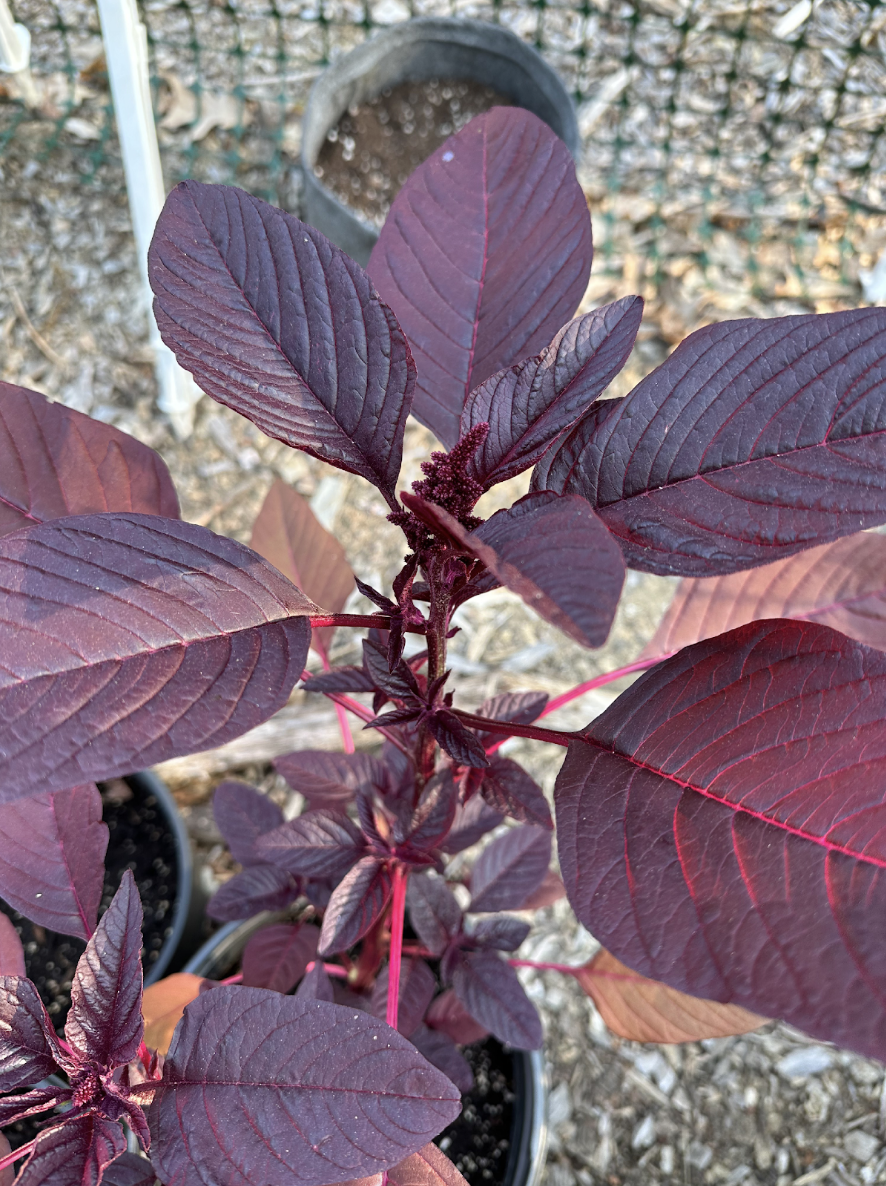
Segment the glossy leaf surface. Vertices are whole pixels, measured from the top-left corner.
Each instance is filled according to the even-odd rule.
[[[543,1037],[541,1022],[534,1006],[525,993],[514,969],[491,950],[461,952],[451,974],[451,980],[454,991],[469,1013],[501,1041],[519,1049],[531,1050],[541,1048]]]
[[[71,1007],[65,1023],[65,1038],[77,1059],[103,1067],[119,1066],[136,1057],[143,1032],[141,1008],[143,977],[141,959],[142,937],[142,908],[132,871],[126,869],[119,888],[78,962],[71,989]]]
[[[509,830],[486,845],[474,865],[471,878],[472,895],[469,911],[490,912],[520,908],[527,897],[537,889],[547,872],[551,856],[551,834],[549,830],[532,825],[524,825]]]
[[[318,878],[342,876],[362,854],[366,845],[361,830],[344,814],[325,810],[308,812],[284,823],[261,837],[255,846],[260,857],[295,875]]]
[[[168,197],[156,228],[149,255],[149,273],[155,296],[154,311],[162,337],[206,393],[252,420],[264,433],[372,481],[392,504],[402,453],[402,439],[416,373],[407,343],[390,309],[378,297],[363,270],[317,231],[290,215],[234,188],[187,181],[177,186]]]
[[[827,314],[721,322],[696,331],[627,396],[596,408],[543,457],[533,476],[534,487],[580,494],[589,500],[622,547],[628,565],[650,572],[698,577],[728,574],[772,561],[886,521],[886,308],[872,308]]]
[[[158,453],[127,434],[28,389],[0,382],[0,535],[60,517],[110,511],[133,512],[178,518],[178,500],[168,470]]]
[[[43,1004],[32,982],[22,977],[4,976],[0,978],[0,1091],[9,1091],[30,1085],[57,1071],[55,1034]]]
[[[683,579],[661,624],[643,655],[664,654],[755,620],[770,618],[791,618],[819,622],[878,649],[886,650],[886,537],[866,532],[810,549],[795,556],[742,573],[713,578]]]
[[[385,863],[372,856],[366,856],[359,860],[335,888],[325,912],[318,951],[324,956],[341,952],[356,943],[380,917],[390,898],[392,890],[390,875]]]
[[[561,870],[571,903],[579,918],[616,958],[641,974],[693,995],[788,1021],[807,1032],[877,1057],[886,1050],[886,1011],[878,987],[886,975],[886,945],[879,902],[886,901],[886,860],[882,824],[886,807],[886,657],[823,626],[787,621],[755,623],[687,648],[644,675],[589,727],[586,740],[571,744],[555,792]]]
[[[453,937],[460,932],[462,924],[462,912],[451,890],[442,878],[430,873],[411,875],[407,888],[407,905],[412,926],[424,945],[433,956],[441,955]]]
[[[369,273],[383,299],[391,305],[410,342],[419,372],[413,412],[449,449],[458,441],[461,412],[468,394],[491,375],[542,350],[574,312],[586,288],[592,257],[590,218],[568,149],[539,118],[520,108],[498,108],[478,117],[447,141],[412,174],[395,199],[369,262]]]
[[[482,796],[493,808],[522,822],[535,824],[553,831],[553,821],[548,803],[541,788],[519,764],[508,758],[494,757],[484,774],[481,789]]]
[[[163,1088],[149,1110],[155,1163],[161,1179],[186,1186],[224,1181],[229,1186],[295,1186],[316,1186],[389,1168],[420,1148],[458,1114],[461,1099],[453,1086],[392,1029],[367,1013],[256,989],[236,987],[215,989],[189,1006],[166,1059]]]
[[[318,927],[281,923],[263,927],[250,938],[243,953],[242,968],[244,985],[270,989],[284,994],[290,992],[304,975],[309,962],[314,959],[320,932]]]
[[[468,474],[486,488],[512,477],[535,464],[559,434],[572,425],[622,369],[634,345],[643,310],[642,297],[630,296],[576,318],[562,328],[540,354],[493,375],[470,393],[461,415],[460,433],[462,437],[483,421],[490,425],[489,435],[468,463]]]
[[[765,1019],[734,1005],[705,1000],[682,993],[659,982],[637,975],[602,948],[589,963],[575,973],[577,981],[592,999],[609,1029],[620,1037],[639,1042],[678,1043],[723,1037],[749,1032],[766,1023]]]
[[[354,587],[354,577],[341,544],[316,518],[308,501],[288,484],[275,479],[254,522],[250,542],[251,548],[270,562],[313,601],[331,614],[341,611]],[[314,629],[311,646],[327,659],[335,629],[331,626]]]
[[[85,1114],[39,1135],[35,1149],[17,1180],[17,1186],[98,1186],[106,1167],[126,1149],[126,1140],[121,1125],[100,1115]]]
[[[92,783],[0,805],[0,895],[9,905],[37,924],[87,941],[95,928],[103,884],[104,861],[108,840],[108,826],[102,822],[102,800],[97,787]]]
[[[5,771],[0,801],[80,784],[94,777],[109,777],[223,743],[263,721],[284,704],[304,665],[311,630],[304,616],[312,603],[249,549],[195,525],[148,515],[77,516],[17,532],[0,539],[1,634],[5,666],[0,685],[0,751]]]

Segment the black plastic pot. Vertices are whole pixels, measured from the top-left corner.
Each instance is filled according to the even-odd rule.
[[[489,1186],[538,1186],[544,1168],[547,1139],[546,1107],[547,1090],[543,1056],[538,1052],[513,1051],[513,1092],[515,1096],[509,1155],[506,1171],[501,1183],[489,1183]],[[282,914],[266,913],[244,922],[231,922],[224,925],[200,948],[183,969],[187,972],[213,979],[224,979],[236,969],[247,941],[255,932],[271,922],[280,921]]]
[[[383,30],[327,69],[312,87],[302,127],[302,162],[304,174],[304,218],[365,267],[379,231],[347,207],[318,179],[313,169],[327,135],[350,105],[375,98],[383,89],[405,82],[419,82],[434,79],[471,79],[509,97],[514,105],[529,110],[547,123],[576,157],[580,144],[574,106],[559,77],[535,50],[502,26],[464,19],[444,18],[419,18]]]

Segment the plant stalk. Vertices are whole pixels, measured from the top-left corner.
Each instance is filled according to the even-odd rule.
[[[391,617],[386,614],[361,615],[357,614],[323,614],[309,617],[311,628],[335,627],[342,626],[360,628],[370,628],[389,629],[391,622]],[[421,634],[426,634],[426,624],[405,624],[403,628],[406,632]]]
[[[399,1001],[406,894],[408,870],[400,864],[394,864],[391,870],[393,891],[391,914],[391,941],[389,959],[389,973],[386,1021],[393,1029],[397,1029]]]
[[[468,727],[484,731],[503,734],[505,739],[510,736],[519,736],[566,747],[572,742],[583,738],[583,734],[576,732],[567,732],[547,729],[532,725],[523,725],[513,722],[492,720],[459,710],[453,710],[460,720]]]
[[[34,1138],[33,1140],[21,1146],[17,1149],[11,1152],[0,1160],[0,1172],[21,1158],[33,1152],[35,1146],[38,1138]]]

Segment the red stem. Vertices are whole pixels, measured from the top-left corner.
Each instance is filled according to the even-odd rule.
[[[371,627],[385,629],[390,628],[391,620],[390,615],[382,614],[363,615],[355,614],[327,614],[323,615],[311,616],[309,620],[312,628],[319,628],[343,626],[361,628]],[[407,632],[421,634],[426,634],[426,628],[424,624],[404,624],[403,629]]]
[[[566,732],[547,729],[531,725],[521,725],[511,721],[496,721],[458,710],[453,710],[458,718],[469,727],[487,732],[500,733],[509,736],[519,736],[566,747],[574,741],[582,738],[583,734],[576,732]]]
[[[335,706],[344,752],[350,754],[355,752],[355,747],[354,742],[346,712],[343,706],[336,703]],[[324,671],[327,672],[331,670],[331,666],[325,650],[319,652]]]
[[[657,657],[638,660],[626,666],[593,678],[549,701],[540,716],[545,716],[582,695],[632,673],[643,670],[656,665],[669,657],[669,653]]]
[[[389,960],[389,974],[386,1021],[389,1026],[397,1030],[398,1014],[406,894],[408,871],[402,865],[394,864],[391,870],[393,890],[391,916],[391,940]]]
[[[327,975],[346,979],[348,975],[347,971],[338,965],[329,963],[323,963],[322,966]],[[306,968],[306,973],[311,971],[316,965],[316,961],[310,961]]]
[[[37,1137],[33,1140],[13,1151],[0,1160],[0,1171],[11,1165],[17,1160],[31,1153],[36,1145]]]
[[[374,719],[374,714],[370,710],[348,696],[337,693],[324,693],[335,705],[348,710],[368,724]],[[398,735],[392,730],[382,726],[375,726],[377,731],[405,754],[410,752]],[[306,669],[302,673],[301,678],[302,682],[308,682],[312,677],[312,673]]]
[[[220,986],[234,985],[242,982],[243,976],[242,972],[233,975],[219,982]]]

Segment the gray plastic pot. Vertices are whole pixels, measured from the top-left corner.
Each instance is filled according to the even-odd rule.
[[[538,1186],[544,1169],[547,1140],[547,1084],[543,1057],[540,1052],[513,1051],[515,1112],[509,1160],[504,1180],[495,1186]],[[286,914],[266,912],[244,922],[230,922],[222,926],[196,953],[185,967],[184,971],[212,979],[225,979],[238,967],[241,955],[250,937],[268,923],[280,921]]]
[[[312,86],[302,128],[302,162],[304,174],[304,211],[305,219],[365,267],[379,231],[346,206],[316,176],[314,168],[326,136],[349,106],[375,97],[384,89],[407,81],[418,82],[433,79],[471,79],[509,97],[514,105],[529,110],[547,123],[576,157],[580,144],[574,106],[559,77],[535,50],[502,26],[464,19],[446,18],[419,18],[383,30],[328,68]]]

